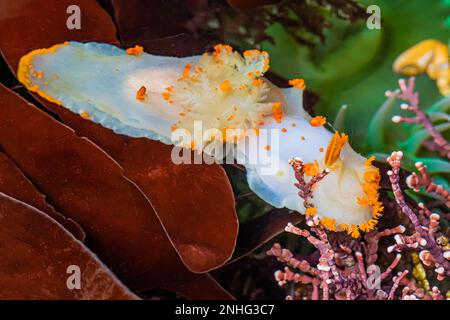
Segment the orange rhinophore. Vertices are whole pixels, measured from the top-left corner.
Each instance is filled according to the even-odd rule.
[[[342,133],[341,135],[336,131],[333,136],[328,145],[325,156],[325,165],[328,167],[332,166],[337,160],[343,147],[348,140],[348,138],[346,134]]]

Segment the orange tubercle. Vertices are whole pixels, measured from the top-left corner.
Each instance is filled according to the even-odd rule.
[[[143,47],[138,45],[137,45],[134,47],[126,49],[126,53],[129,55],[138,56],[142,54],[143,52]]]
[[[84,119],[89,120],[91,120],[91,117],[89,113],[87,112],[83,112],[79,115]]]
[[[336,220],[331,218],[323,218],[321,219],[320,220],[321,224],[327,229],[331,231],[335,231],[336,229]]]
[[[323,126],[327,121],[326,117],[320,116],[316,116],[310,120],[310,123],[311,125],[316,127]]]
[[[326,166],[329,167],[335,163],[339,158],[342,149],[345,144],[348,140],[348,136],[343,133],[341,135],[336,131],[333,136],[328,145],[325,156],[325,161],[324,161]]]
[[[305,81],[304,79],[291,79],[293,80],[289,80],[289,85],[290,85],[298,89],[304,90],[306,88]]]
[[[282,103],[280,102],[275,102],[272,107],[272,115],[275,120],[277,123],[281,123],[281,121],[284,116],[284,114],[282,110]]]

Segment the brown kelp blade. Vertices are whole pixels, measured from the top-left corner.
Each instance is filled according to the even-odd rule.
[[[54,208],[45,202],[45,196],[37,190],[34,186],[8,157],[2,153],[0,153],[0,192],[25,203],[47,214],[61,224],[79,240],[83,241],[85,237],[85,233],[75,221],[66,218],[62,215],[54,210]]]
[[[226,174],[219,165],[174,165],[170,157],[171,148],[166,145],[146,139],[136,139],[115,134],[109,130],[81,118],[43,99],[38,99],[42,104],[59,115],[62,120],[76,131],[79,136],[86,136],[104,150],[122,166],[127,177],[137,184],[151,202],[171,240],[187,267],[194,272],[205,272],[223,265],[232,255],[237,237],[238,223],[234,205],[234,196]],[[41,10],[42,18],[37,22],[30,23],[33,14],[25,1],[16,1],[14,7],[4,0],[0,0],[3,7],[9,12],[9,19],[0,19],[0,28],[10,29],[8,38],[0,35],[1,49],[12,70],[17,71],[18,59],[35,48],[47,47],[67,40],[116,42],[114,26],[110,18],[97,4],[93,5],[91,1],[61,1],[50,10]],[[70,5],[78,5],[82,11],[82,22],[86,21],[81,30],[69,30],[60,16],[68,17],[64,9]],[[34,1],[41,2],[42,7],[48,7],[48,1]],[[38,22],[41,28],[35,27]]]
[[[225,291],[207,275],[192,274],[184,265],[168,239],[159,221],[147,199],[134,184],[123,176],[121,167],[105,153],[89,140],[76,136],[72,130],[58,122],[5,87],[0,86],[0,144],[3,150],[27,176],[37,188],[47,195],[47,200],[60,212],[79,223],[87,234],[86,243],[114,272],[126,285],[135,290],[145,290],[155,286],[178,292],[192,298],[229,298]],[[205,284],[201,291],[191,285]]]
[[[143,138],[133,138],[115,134],[110,130],[83,119],[67,110],[39,99],[80,135],[90,139],[104,150],[123,167],[125,175],[138,185],[150,200],[171,239],[183,260],[190,270],[197,272],[204,272],[222,265],[230,258],[235,246],[238,227],[238,222],[235,211],[235,203],[232,189],[222,167],[218,165],[211,165],[187,164],[175,165],[170,158],[172,147],[161,143]]]
[[[146,52],[157,54],[172,56],[189,56],[197,54],[201,54],[209,49],[215,44],[209,36],[204,35],[200,36],[188,30],[187,25],[192,18],[192,13],[197,7],[201,7],[204,1],[155,0],[111,0],[113,12],[121,42],[125,46],[133,46],[136,44],[143,46]],[[145,11],[140,9],[145,7]]]
[[[0,256],[0,299],[112,299],[133,300],[138,298],[124,286],[107,268],[104,264],[80,242],[55,221],[39,210],[0,192]]]
[[[70,1],[66,0],[57,1],[35,0],[31,1],[25,0],[10,1],[6,0],[0,0],[0,24],[2,32],[0,34],[0,47],[6,59],[13,71],[17,70],[19,60],[25,53],[35,49],[46,48],[59,42],[70,41],[91,41],[106,42],[118,44],[115,27],[107,13],[98,5],[97,1],[83,0]],[[78,30],[74,20],[76,14],[81,18]]]
[[[244,223],[241,225],[236,247],[232,259],[228,262],[231,263],[249,254],[275,237],[284,232],[288,223],[295,225],[304,219],[304,216],[297,212],[293,212],[287,209],[273,209],[272,211],[254,219]]]

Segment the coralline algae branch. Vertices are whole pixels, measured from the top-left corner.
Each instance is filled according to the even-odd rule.
[[[295,175],[287,161],[299,155],[304,161],[305,174],[311,179],[325,170],[330,170],[326,176],[312,186],[310,202],[318,216],[333,229],[332,221],[338,230],[343,228],[354,234],[360,229],[371,230],[381,210],[377,202],[379,175],[374,167],[350,147],[344,134],[332,133],[325,128],[326,118],[320,116],[312,118],[302,109],[302,95],[305,84],[303,79],[291,79],[291,88],[279,89],[262,76],[269,70],[269,56],[265,51],[250,50],[240,54],[227,45],[217,45],[212,53],[182,58],[157,56],[145,53],[140,46],[124,50],[108,44],[68,42],[51,48],[32,51],[20,60],[18,74],[19,80],[31,91],[117,133],[135,137],[144,137],[198,150],[214,156],[217,161],[222,160],[212,147],[231,145],[236,159],[245,165],[250,188],[264,200],[276,207],[284,207],[304,213],[306,209],[298,198]],[[188,141],[180,139],[180,132],[190,133]],[[201,126],[200,134],[196,134],[197,124]],[[251,141],[256,142],[249,148]]]
[[[439,245],[437,233],[440,218],[439,214],[429,212],[427,220],[428,225],[423,225],[416,214],[406,202],[402,191],[399,184],[399,172],[403,155],[401,151],[393,152],[387,160],[393,169],[387,173],[389,176],[396,202],[402,211],[409,219],[414,227],[414,231],[412,235],[400,237],[396,239],[397,244],[389,248],[390,251],[399,251],[406,248],[420,248],[420,252],[419,257],[426,266],[433,266],[437,275],[437,279],[441,281],[450,276],[450,249]],[[422,203],[422,208],[426,211],[428,211]]]
[[[342,234],[329,234],[335,230],[334,222],[317,217],[315,209],[311,203],[312,188],[330,173],[328,169],[312,177],[310,181],[305,181],[304,165],[300,159],[292,159],[290,163],[295,171],[298,182],[299,195],[307,208],[306,223],[309,229],[299,228],[289,223],[286,227],[285,231],[305,238],[317,251],[305,257],[298,258],[289,250],[276,243],[265,254],[272,256],[285,265],[283,269],[275,272],[274,277],[280,287],[284,287],[287,292],[286,300],[300,299],[323,300],[392,300],[396,299],[407,300],[444,300],[448,292],[443,294],[437,286],[431,287],[425,268],[433,268],[438,281],[443,281],[450,275],[450,248],[448,240],[439,228],[440,215],[429,210],[423,204],[419,204],[420,218],[407,203],[399,184],[399,174],[403,152],[393,152],[387,160],[393,169],[388,173],[399,214],[408,218],[411,223],[388,229],[372,230],[357,240]],[[411,255],[413,263],[412,270],[393,271],[399,267],[404,267],[400,263],[402,256]],[[396,254],[390,264],[381,271],[386,260],[378,256],[384,252]],[[380,246],[380,239],[393,236],[395,242],[387,247]]]
[[[450,144],[438,130],[433,125],[429,117],[419,106],[419,93],[415,91],[415,78],[411,77],[407,83],[404,79],[399,79],[399,85],[400,89],[393,92],[389,91],[385,92],[388,98],[394,97],[406,101],[401,106],[401,110],[406,110],[411,112],[416,116],[412,117],[405,117],[397,115],[392,118],[393,123],[406,123],[421,124],[428,133],[432,140],[431,148],[429,147],[433,151],[437,151],[444,157],[450,158]]]

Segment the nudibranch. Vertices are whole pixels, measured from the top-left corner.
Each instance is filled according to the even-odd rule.
[[[219,160],[217,150],[209,146],[233,146],[233,158],[246,166],[249,186],[256,194],[275,207],[284,207],[304,213],[305,209],[298,195],[294,173],[288,160],[299,156],[305,164],[306,174],[311,176],[322,170],[330,171],[326,177],[314,186],[312,202],[318,217],[327,221],[330,230],[346,230],[354,236],[356,228],[365,231],[373,229],[382,210],[378,197],[379,173],[372,163],[351,149],[346,134],[332,133],[325,127],[326,119],[320,116],[313,118],[302,109],[302,96],[305,84],[302,79],[290,80],[290,88],[280,89],[264,77],[269,68],[268,52],[253,50],[245,51],[242,55],[227,45],[217,45],[212,53],[182,58],[158,56],[145,53],[140,46],[126,50],[108,44],[68,42],[46,49],[35,50],[23,57],[19,63],[18,78],[31,91],[117,133],[134,137],[144,137],[205,152]],[[180,131],[193,134],[190,140],[181,139]],[[195,133],[199,124],[202,129],[200,134]]]
[[[440,92],[444,96],[450,96],[450,62],[449,47],[444,43],[440,41],[432,39],[428,39],[420,42],[407,50],[397,58],[393,65],[394,72],[405,75],[411,76],[426,73],[431,79],[436,81],[437,86]]]

